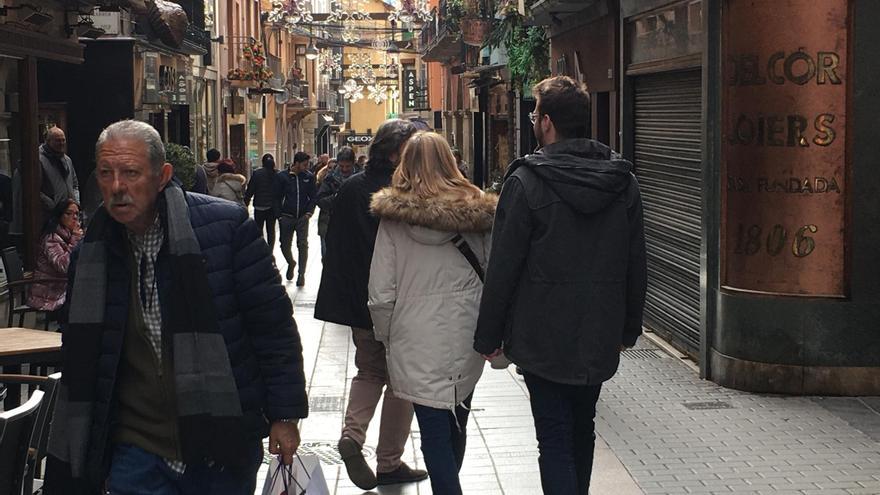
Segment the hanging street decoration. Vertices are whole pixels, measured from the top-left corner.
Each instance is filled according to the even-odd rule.
[[[383,85],[380,84],[376,85],[370,85],[367,89],[369,93],[367,96],[367,98],[373,101],[377,104],[380,104],[388,99],[388,88]]]
[[[300,23],[312,23],[314,19],[310,10],[311,0],[275,0],[272,4],[272,9],[268,14],[268,20],[271,22],[284,25],[290,30],[296,25]]]
[[[320,71],[325,74],[330,74],[331,76],[342,70],[341,61],[342,57],[340,53],[335,53],[329,49],[321,49],[318,58],[318,66]]]
[[[411,32],[413,23],[425,23],[433,21],[433,14],[430,6],[427,0],[400,0],[399,5],[389,14],[389,21],[396,22],[401,22]]]

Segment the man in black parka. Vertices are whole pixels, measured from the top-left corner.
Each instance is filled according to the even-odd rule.
[[[372,141],[365,171],[354,175],[343,183],[336,197],[326,237],[326,253],[315,313],[317,319],[351,327],[353,340],[356,347],[355,362],[358,372],[352,381],[342,434],[338,446],[351,481],[360,488],[368,490],[380,485],[419,481],[427,478],[426,471],[411,468],[401,461],[413,416],[412,403],[393,396],[389,385],[384,345],[374,338],[372,322],[367,304],[370,268],[379,220],[370,213],[370,201],[374,193],[389,185],[404,145],[416,131],[415,125],[408,121],[392,118],[381,125]],[[367,429],[384,390],[384,397],[377,450],[377,474],[373,473],[361,453]]]
[[[510,164],[496,212],[492,246],[473,348],[489,359],[503,353],[522,369],[529,392],[540,452],[539,462],[544,493],[559,495],[585,495],[588,491],[593,454],[595,409],[602,383],[616,374],[620,351],[635,344],[641,330],[647,276],[644,231],[639,188],[630,163],[601,143],[585,138],[590,115],[589,95],[583,85],[567,77],[553,77],[535,85],[536,109],[531,116],[540,150]]]

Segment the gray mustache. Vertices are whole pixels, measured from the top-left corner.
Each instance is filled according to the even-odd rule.
[[[133,198],[127,194],[122,194],[124,195],[114,196],[110,198],[109,207],[113,207],[121,203],[123,204],[127,203],[129,204],[133,203]]]

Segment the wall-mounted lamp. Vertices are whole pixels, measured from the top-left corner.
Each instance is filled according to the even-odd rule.
[[[315,60],[318,58],[319,54],[318,50],[315,45],[313,40],[311,38],[309,44],[306,49],[305,54],[306,59],[311,60]]]
[[[13,10],[19,10],[25,8],[27,8],[33,11],[30,15],[25,17],[20,21],[39,27],[45,25],[53,20],[53,16],[42,12],[40,8],[29,4],[23,4],[16,6],[6,6],[0,7],[0,16],[4,17],[8,15],[8,11]]]

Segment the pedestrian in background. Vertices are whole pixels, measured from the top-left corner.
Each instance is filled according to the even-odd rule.
[[[326,253],[326,235],[332,212],[334,201],[342,183],[354,174],[354,153],[350,147],[342,147],[337,155],[336,161],[337,165],[331,169],[329,165],[322,170],[323,175],[319,181],[320,186],[317,196],[317,204],[320,209],[318,220],[318,232],[321,242],[321,250],[322,260]],[[335,161],[331,159],[330,165]]]
[[[220,173],[218,170],[218,166],[221,159],[221,154],[219,150],[212,148],[206,154],[207,162],[200,167],[205,171],[206,181],[205,190],[206,190],[205,194],[213,194],[212,192],[217,179]]]
[[[233,161],[229,159],[223,159],[218,164],[217,170],[219,174],[210,195],[231,201],[245,208],[244,190],[247,180],[243,175],[236,173],[236,168]]]
[[[266,240],[270,249],[274,249],[275,237],[275,225],[280,207],[281,193],[280,181],[276,171],[276,164],[272,154],[264,154],[261,160],[263,166],[253,173],[248,183],[245,195],[245,203],[249,204],[253,198],[254,218],[259,230]]]
[[[367,160],[367,156],[365,155],[361,155],[357,157],[357,161],[355,165],[355,169],[358,173],[359,172],[363,171],[366,165]]]
[[[373,195],[371,210],[380,220],[370,271],[369,304],[376,340],[385,345],[390,383],[395,395],[413,403],[421,434],[421,446],[434,494],[462,495],[459,474],[465,456],[466,428],[474,389],[483,369],[484,361],[472,348],[482,288],[482,276],[489,253],[490,233],[498,197],[485,194],[460,174],[446,139],[436,133],[420,132],[408,141],[390,186]]]
[[[72,199],[78,203],[80,199],[79,184],[72,161],[66,153],[66,137],[64,131],[58,127],[52,127],[46,131],[45,141],[39,148],[39,158],[41,166],[42,176],[40,195],[44,215],[43,219],[48,219],[56,206],[67,199]]]
[[[375,339],[371,317],[367,305],[370,266],[379,220],[370,214],[370,199],[375,192],[389,185],[404,145],[415,132],[415,127],[406,120],[391,119],[381,125],[373,139],[365,172],[353,176],[343,183],[335,200],[326,238],[327,249],[315,311],[317,319],[351,327],[353,340],[356,347],[355,362],[358,371],[351,384],[350,395],[338,448],[350,479],[360,488],[368,490],[380,485],[419,481],[428,477],[425,471],[411,468],[401,461],[410,429],[413,413],[412,403],[394,396],[389,385],[384,345]],[[377,473],[373,473],[362,453],[367,429],[385,389],[377,450]]]
[[[165,150],[158,132],[146,123],[126,119],[104,129],[96,144],[98,179],[104,201],[70,264],[70,313],[62,347],[64,374],[51,428],[46,482],[43,488],[46,495],[111,493],[117,495],[254,494],[257,471],[263,460],[262,438],[269,436],[269,451],[290,464],[300,442],[296,421],[308,415],[300,337],[292,317],[292,307],[267,247],[247,213],[233,204],[204,195],[185,193],[171,181],[172,165],[164,162]]]
[[[308,234],[309,222],[315,209],[317,197],[317,190],[314,175],[307,170],[310,156],[303,152],[297,152],[288,170],[284,170],[278,173],[282,200],[279,219],[280,237],[280,242],[282,253],[288,264],[286,275],[287,280],[293,280],[294,270],[298,265],[298,275],[296,284],[299,288],[305,285],[305,273],[308,256]],[[297,239],[298,263],[294,259],[291,251],[294,233]]]
[[[647,276],[643,215],[638,183],[632,172],[632,165],[601,143],[586,138],[590,112],[590,97],[583,84],[563,76],[546,79],[532,89],[538,103],[531,117],[540,148],[535,154],[513,161],[506,174],[495,220],[490,258],[473,348],[490,359],[502,353],[521,368],[528,388],[540,452],[539,463],[544,493],[558,495],[586,495],[589,489],[595,439],[594,418],[602,383],[616,374],[622,349],[633,346],[641,333]]]

